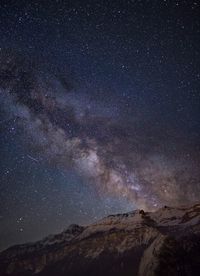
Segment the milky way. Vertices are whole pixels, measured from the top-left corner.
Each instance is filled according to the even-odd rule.
[[[192,203],[200,200],[199,140],[200,136],[200,104],[199,89],[200,85],[199,20],[199,4],[195,1],[130,1],[87,1],[83,5],[82,1],[22,1],[1,1],[0,6],[0,149],[1,156],[0,174],[0,249],[15,243],[39,239],[48,234],[60,231],[72,223],[86,224],[113,213],[129,211],[136,208],[152,210],[164,205],[176,205]]]
[[[1,92],[5,105],[7,116],[14,116],[25,130],[25,134],[31,138],[32,146],[36,152],[45,157],[52,165],[56,164],[66,169],[72,165],[101,194],[109,194],[127,198],[140,208],[151,208],[167,204],[183,204],[189,202],[197,201],[200,195],[199,186],[199,177],[197,160],[186,159],[187,155],[195,156],[194,148],[189,148],[185,157],[184,138],[179,139],[176,133],[170,133],[171,129],[162,130],[156,129],[155,124],[160,124],[159,120],[146,123],[146,118],[140,117],[133,112],[133,116],[128,123],[120,114],[121,110],[118,115],[113,114],[111,104],[95,100],[88,95],[75,90],[69,91],[64,87],[59,79],[52,75],[42,76],[36,68],[28,69],[28,65],[13,54],[2,52],[1,67],[1,76],[6,78],[2,83],[3,88]]]

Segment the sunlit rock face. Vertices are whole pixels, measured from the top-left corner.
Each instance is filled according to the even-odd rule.
[[[50,236],[38,242],[16,246],[10,248],[1,253],[0,258],[0,275],[14,275],[18,276],[33,275],[98,275],[137,275],[141,276],[160,275],[198,275],[200,268],[200,204],[188,207],[171,207],[165,206],[155,212],[146,212],[139,210],[124,214],[112,215],[101,220],[94,224],[87,226],[72,225],[65,231],[60,234]]]

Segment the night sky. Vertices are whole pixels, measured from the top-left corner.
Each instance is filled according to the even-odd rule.
[[[164,205],[176,205],[193,203],[200,200],[200,115],[200,1],[141,0],[103,1],[45,1],[33,0],[7,1],[0,0],[0,197],[0,250],[14,244],[36,240],[52,233],[60,232],[72,223],[86,224],[113,213],[130,211],[136,208],[154,209]]]

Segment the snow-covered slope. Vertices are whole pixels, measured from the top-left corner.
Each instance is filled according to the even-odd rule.
[[[199,275],[200,267],[200,203],[190,207],[169,207],[165,206],[153,213],[139,210],[124,214],[112,215],[86,227],[75,225],[70,226],[68,229],[60,234],[50,236],[38,242],[11,247],[0,254],[0,275],[17,275],[21,276],[26,275],[78,275],[137,275],[141,276],[160,275]]]

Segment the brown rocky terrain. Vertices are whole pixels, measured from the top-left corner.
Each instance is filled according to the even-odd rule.
[[[89,226],[84,226],[72,225],[65,231],[60,234],[50,236],[38,242],[14,246],[4,251],[0,255],[0,275],[13,275],[17,276],[34,275],[43,276],[50,275],[68,275],[72,276],[87,275],[137,275],[141,276],[162,275],[199,275],[200,269],[200,203],[190,207],[164,207],[154,212],[146,212],[139,210],[124,214],[111,215]]]

